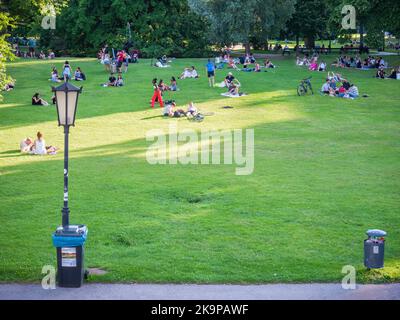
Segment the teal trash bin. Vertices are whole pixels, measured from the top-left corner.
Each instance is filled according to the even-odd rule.
[[[384,231],[376,229],[372,230],[368,230],[366,233],[368,237],[364,242],[364,263],[365,267],[369,269],[378,268],[383,268],[384,266],[385,237],[388,234]]]
[[[84,260],[84,246],[87,236],[88,230],[85,225],[70,225],[64,229],[62,226],[58,227],[54,234],[52,236],[53,244],[56,248],[57,254],[57,282],[59,287],[78,288],[82,286],[85,275]]]

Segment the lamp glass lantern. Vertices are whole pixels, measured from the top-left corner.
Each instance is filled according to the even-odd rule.
[[[55,94],[57,111],[59,126],[75,126],[75,118],[77,109],[78,99],[79,94],[82,92],[82,87],[77,87],[73,85],[68,82],[66,82],[60,86],[55,88],[53,86],[52,90]]]

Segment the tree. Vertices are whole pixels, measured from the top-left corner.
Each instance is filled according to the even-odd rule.
[[[0,0],[0,6],[3,11],[8,13],[14,20],[15,26],[14,33],[19,34],[27,35],[32,33],[36,35],[38,30],[37,26],[40,25],[41,20],[40,18],[49,11],[50,7],[56,12],[60,12],[61,8],[65,7],[69,0]]]
[[[7,13],[0,12],[0,93],[7,83],[8,83],[12,80],[6,73],[6,61],[11,60],[15,57],[14,56],[11,51],[10,44],[5,40],[8,35],[6,32],[9,28],[14,27],[13,21]],[[2,99],[2,95],[0,94],[0,102]]]
[[[338,2],[331,1],[332,12],[331,21],[332,28],[336,27],[337,30],[342,34],[347,34],[356,32],[357,30],[343,30],[341,26],[342,17],[341,10],[344,5],[353,5],[356,11],[356,22],[359,34],[360,34],[360,41],[361,45],[364,45],[364,33],[367,33],[368,45],[372,45],[374,47],[380,47],[384,40],[383,38],[384,34],[383,31],[387,31],[392,33],[397,36],[400,36],[400,19],[398,18],[400,14],[400,3],[396,0],[342,0]]]
[[[297,2],[295,6],[295,12],[287,25],[287,28],[296,38],[298,46],[299,37],[304,37],[305,45],[309,48],[314,48],[315,44],[315,37],[326,35],[329,15],[329,8],[326,4],[326,0],[303,0]]]
[[[206,18],[210,26],[209,38],[212,42],[223,46],[238,43],[242,43],[246,46],[246,51],[250,52],[251,42],[266,42],[268,38],[277,35],[283,27],[294,11],[294,6],[295,0],[233,0],[229,1],[215,0],[189,0],[189,4],[192,9]]]
[[[57,30],[43,30],[41,34],[44,46],[63,51],[67,50],[71,53],[92,53],[97,50],[105,43],[112,47],[121,48],[127,40],[126,33],[126,26],[129,21],[132,31],[132,41],[137,48],[150,55],[156,47],[165,54],[181,55],[190,53],[194,55],[207,50],[207,41],[205,34],[206,25],[203,18],[191,12],[186,1],[178,0],[129,0],[70,0],[68,7],[63,9],[57,19]]]

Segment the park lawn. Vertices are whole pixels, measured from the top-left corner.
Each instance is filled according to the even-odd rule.
[[[91,276],[90,281],[114,282],[203,283],[336,282],[342,281],[342,266],[352,265],[356,268],[358,282],[392,282],[400,280],[399,194],[400,188],[400,111],[400,81],[373,79],[373,71],[341,70],[368,98],[348,100],[318,95],[298,97],[295,90],[299,80],[311,74],[308,70],[295,66],[294,57],[276,61],[279,67],[266,73],[236,73],[248,96],[233,100],[219,95],[224,89],[208,88],[203,59],[174,60],[170,69],[151,68],[148,59],[130,67],[123,88],[104,88],[99,85],[109,78],[95,58],[70,58],[73,69],[80,65],[88,77],[79,101],[76,125],[70,133],[70,197],[71,223],[86,223],[89,229],[86,251],[86,266],[102,268],[109,273],[101,276]],[[0,107],[0,282],[31,282],[41,280],[42,266],[57,263],[50,236],[61,221],[63,178],[63,150],[55,156],[37,156],[21,155],[18,149],[20,140],[41,130],[48,144],[63,148],[63,130],[57,126],[55,107],[30,106],[30,99],[34,92],[40,92],[47,101],[51,98],[49,76],[53,63],[61,70],[63,59],[55,61],[18,60],[8,65],[8,70],[17,81],[16,90],[4,94],[5,98]],[[167,132],[170,124],[176,125],[179,131],[187,129],[255,129],[255,167],[253,175],[235,176],[236,165],[149,165],[146,160],[146,151],[152,142],[145,141],[146,131],[157,128]],[[163,119],[159,108],[149,109],[149,100],[152,94],[151,79],[156,76],[167,81],[191,64],[198,67],[202,78],[177,81],[181,91],[167,94],[165,98],[173,98],[183,107],[192,99],[203,112],[215,112],[201,123],[193,123],[183,119]],[[363,244],[366,229],[379,228],[387,231],[385,269],[366,272],[363,266]],[[322,85],[326,73],[312,73],[312,83],[317,92]],[[221,82],[228,70],[217,72],[217,80]],[[391,64],[399,64],[399,57],[387,57]],[[228,104],[234,109],[222,109]]]

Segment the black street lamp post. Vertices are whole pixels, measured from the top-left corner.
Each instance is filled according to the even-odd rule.
[[[59,126],[64,126],[64,205],[62,211],[62,226],[67,229],[69,225],[69,215],[70,211],[68,207],[68,168],[69,146],[69,129],[70,125],[75,126],[75,119],[79,94],[82,92],[82,87],[78,88],[71,84],[68,81],[56,88],[53,87],[52,90],[55,93],[57,110],[58,120]]]
[[[71,84],[67,81],[58,87],[51,89],[55,93],[58,121],[59,126],[64,126],[64,194],[63,198],[64,204],[62,210],[62,226],[58,227],[56,231],[53,235],[53,244],[57,250],[57,273],[58,285],[62,287],[80,287],[86,274],[84,267],[84,245],[87,235],[87,227],[84,225],[70,225],[69,220],[69,215],[70,211],[68,205],[69,196],[68,193],[68,183],[69,171],[68,167],[69,153],[69,130],[70,126],[75,126],[75,119],[79,94],[82,92],[82,87],[78,88]]]

